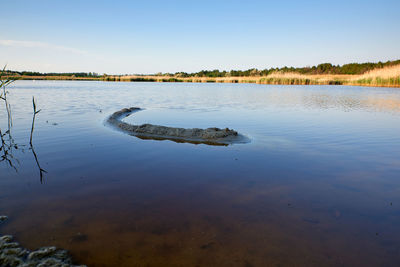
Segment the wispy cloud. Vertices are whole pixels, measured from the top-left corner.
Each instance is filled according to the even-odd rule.
[[[74,48],[56,45],[48,43],[42,42],[32,41],[28,41],[8,40],[1,40],[0,38],[0,46],[20,47],[33,48],[42,48],[55,50],[73,53],[76,54],[87,54],[87,52],[86,51]]]

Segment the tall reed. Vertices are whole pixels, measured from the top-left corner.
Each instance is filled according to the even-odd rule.
[[[0,128],[0,152],[2,153],[0,156],[0,162],[4,161],[8,163],[15,171],[18,171],[14,162],[19,163],[18,159],[14,158],[13,153],[13,149],[18,149],[19,146],[15,143],[11,135],[12,123],[11,105],[8,100],[9,91],[5,88],[15,80],[3,79],[5,70],[5,66],[0,74],[0,99],[4,101],[6,110],[8,123],[7,122],[8,127],[7,132],[3,133]],[[29,144],[36,163],[39,169],[40,177],[40,182],[43,183],[43,173],[48,173],[40,165],[38,158],[33,146],[33,137],[36,115],[42,110],[37,110],[36,102],[34,97],[32,97],[33,109],[33,116]]]

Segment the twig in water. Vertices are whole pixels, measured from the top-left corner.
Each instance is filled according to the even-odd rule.
[[[41,110],[36,111],[36,105],[34,97],[32,98],[33,106],[33,112],[34,110],[33,117],[31,130],[30,139],[30,144],[32,148],[32,141],[34,129],[34,125],[36,116]]]
[[[34,156],[35,160],[40,172],[40,181],[42,184],[43,180],[43,173],[47,173],[47,171],[42,168],[41,167],[36,153],[34,149],[32,141],[33,137],[34,127],[36,115],[42,110],[36,110],[36,105],[34,97],[32,98],[33,108],[33,117],[31,130],[30,139],[30,147]]]

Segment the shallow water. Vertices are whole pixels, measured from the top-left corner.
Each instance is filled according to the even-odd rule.
[[[246,84],[121,83],[60,81],[17,81],[10,89],[9,99],[12,105],[13,121],[12,135],[19,146],[13,152],[18,173],[4,162],[0,162],[0,213],[10,216],[8,223],[0,225],[0,233],[12,234],[27,248],[54,245],[70,250],[76,262],[94,266],[400,266],[400,93],[399,89],[334,86],[277,86]],[[125,119],[132,124],[148,123],[179,127],[229,127],[249,137],[251,143],[226,146],[198,145],[168,141],[144,140],[118,132],[103,125],[107,116],[122,108],[133,106],[146,109]],[[38,167],[28,145],[32,113],[32,95],[36,98],[40,112],[37,118],[33,143],[40,164],[46,171],[41,184]],[[0,106],[0,129],[5,130],[7,122],[4,107]]]

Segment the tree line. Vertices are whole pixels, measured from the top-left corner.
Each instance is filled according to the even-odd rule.
[[[372,63],[353,63],[341,65],[334,65],[330,63],[325,63],[310,67],[302,67],[298,68],[292,67],[286,67],[265,69],[261,70],[254,68],[246,70],[233,70],[227,71],[225,70],[221,71],[217,69],[213,70],[204,70],[192,73],[183,72],[169,73],[162,73],[152,74],[155,76],[172,76],[181,78],[192,77],[208,77],[212,78],[225,77],[249,77],[266,76],[274,72],[289,73],[287,72],[303,74],[362,74],[374,69],[400,64],[400,60],[393,61]],[[107,76],[106,74],[100,75],[94,72],[55,73],[45,73],[26,71],[20,71],[22,72],[6,70],[5,75],[22,76],[61,76],[85,78],[98,78]]]
[[[330,63],[325,63],[310,67],[305,67],[297,68],[291,67],[273,68],[261,70],[254,68],[246,70],[241,70],[221,71],[217,69],[215,70],[204,70],[194,73],[178,72],[174,74],[167,73],[162,75],[168,76],[187,77],[230,77],[228,76],[237,77],[266,76],[274,72],[288,73],[289,72],[293,73],[308,74],[362,74],[369,71],[377,68],[381,68],[395,65],[400,64],[400,59],[395,61],[391,61],[372,63],[355,63],[345,64],[341,66],[339,65],[334,65]]]
[[[95,78],[100,77],[102,76],[97,73],[93,72],[83,72],[63,73],[46,73],[27,71],[16,71],[6,70],[5,73],[5,75],[21,76],[58,76],[77,77],[81,78],[84,77],[93,77]]]

